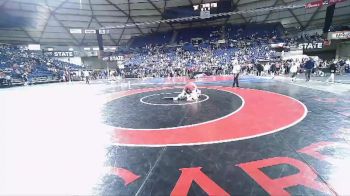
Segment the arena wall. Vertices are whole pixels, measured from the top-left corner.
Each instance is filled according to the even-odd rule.
[[[346,42],[339,43],[337,47],[337,52],[336,57],[339,58],[350,58],[350,41],[346,41]]]

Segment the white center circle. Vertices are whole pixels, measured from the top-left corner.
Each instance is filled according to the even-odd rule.
[[[152,103],[144,101],[144,99],[154,96],[165,95],[175,94],[175,93],[179,94],[182,92],[173,92],[171,93],[161,93],[149,95],[145,96],[141,98],[140,97],[140,102],[144,104],[151,105],[160,105],[164,106],[171,105],[187,105],[200,103],[205,101],[209,100],[209,96],[205,94],[201,94],[200,96],[204,96],[205,98],[205,99],[198,101],[188,101],[180,103],[176,102],[172,103]]]

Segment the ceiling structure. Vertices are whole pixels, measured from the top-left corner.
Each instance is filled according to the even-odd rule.
[[[118,26],[128,24],[135,24],[150,21],[162,20],[162,14],[165,8],[197,4],[209,2],[213,2],[215,0],[0,0],[0,12],[9,14],[11,17],[10,23],[15,24],[19,20],[23,20],[20,25],[16,25],[2,24],[8,15],[4,14],[0,15],[2,18],[0,22],[0,42],[17,44],[30,43],[39,43],[43,45],[84,46],[97,46],[96,34],[71,34],[69,29],[99,29],[105,27]],[[183,28],[231,23],[264,22],[280,22],[287,28],[297,28],[302,30],[322,28],[324,23],[324,19],[326,14],[326,6],[315,8],[302,8],[239,14],[232,15],[228,18],[223,18],[215,20],[200,22],[194,22],[185,24],[177,23],[170,24],[166,23],[147,25],[137,25],[134,27],[112,29],[109,34],[103,35],[104,46],[113,46],[125,44],[133,36],[145,35],[154,32],[171,30]],[[292,4],[296,4],[300,5],[311,1],[309,0],[233,0],[237,8],[233,11],[239,11],[269,7],[283,6]],[[333,19],[333,25],[350,24],[350,0],[337,4]]]

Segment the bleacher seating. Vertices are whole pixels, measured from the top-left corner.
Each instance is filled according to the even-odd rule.
[[[160,33],[156,33],[148,35],[136,37],[133,40],[131,46],[132,48],[143,47],[150,44],[155,45],[161,45],[170,43],[173,33],[174,32],[169,31],[168,32]]]
[[[184,71],[189,69],[199,71],[203,71],[211,69],[214,67],[229,67],[233,58],[246,63],[253,63],[259,60],[268,60],[275,57],[276,52],[270,49],[269,44],[280,41],[284,32],[283,26],[279,23],[262,24],[250,23],[248,24],[229,24],[224,27],[220,26],[192,28],[188,28],[177,30],[175,40],[176,46],[169,46],[167,42],[154,41],[152,37],[160,36],[157,34],[153,34],[146,36],[135,38],[125,62],[125,66],[132,75],[147,75],[160,76],[169,74],[173,70],[179,69]],[[192,43],[192,38],[202,38],[202,42],[198,43]],[[226,39],[225,43],[217,45],[218,39]],[[142,48],[134,49],[135,45]],[[170,30],[169,35],[173,33]]]
[[[205,27],[191,28],[187,28],[178,30],[177,41],[178,42],[191,42],[191,39],[194,38],[202,38],[210,41],[219,39],[221,34],[220,35],[221,27],[217,26],[212,26],[214,27]]]
[[[132,49],[145,47],[149,45],[166,45],[170,43],[172,36],[176,35],[175,43],[191,43],[192,38],[201,38],[208,43],[213,41],[217,41],[222,38],[233,39],[239,39],[257,37],[270,38],[275,36],[279,38],[283,35],[284,31],[283,26],[279,23],[269,23],[265,24],[251,23],[246,24],[228,24],[224,27],[220,26],[212,26],[192,28],[187,28],[176,30],[178,32],[176,34],[172,31],[163,32],[155,33],[143,36],[133,37],[130,47]]]
[[[14,46],[5,45],[1,45],[0,50],[0,72],[10,76],[14,84],[22,84],[26,82],[30,84],[59,81],[60,75],[62,75],[62,70],[67,70],[80,68],[80,66],[49,58],[40,53],[34,53],[20,49]]]

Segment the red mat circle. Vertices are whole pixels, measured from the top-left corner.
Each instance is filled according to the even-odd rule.
[[[116,145],[129,146],[147,146],[151,147],[168,146],[198,145],[205,144],[220,143],[247,139],[261,136],[277,132],[292,126],[303,120],[307,113],[307,109],[305,105],[296,99],[283,95],[266,91],[251,89],[224,87],[204,87],[204,88],[220,90],[233,93],[241,97],[244,101],[244,106],[238,111],[232,113],[222,118],[194,125],[185,126],[161,129],[133,129],[117,127],[113,127],[113,141]],[[118,93],[109,100],[111,100],[130,95],[146,92],[172,88],[149,88],[145,89],[138,89]]]

